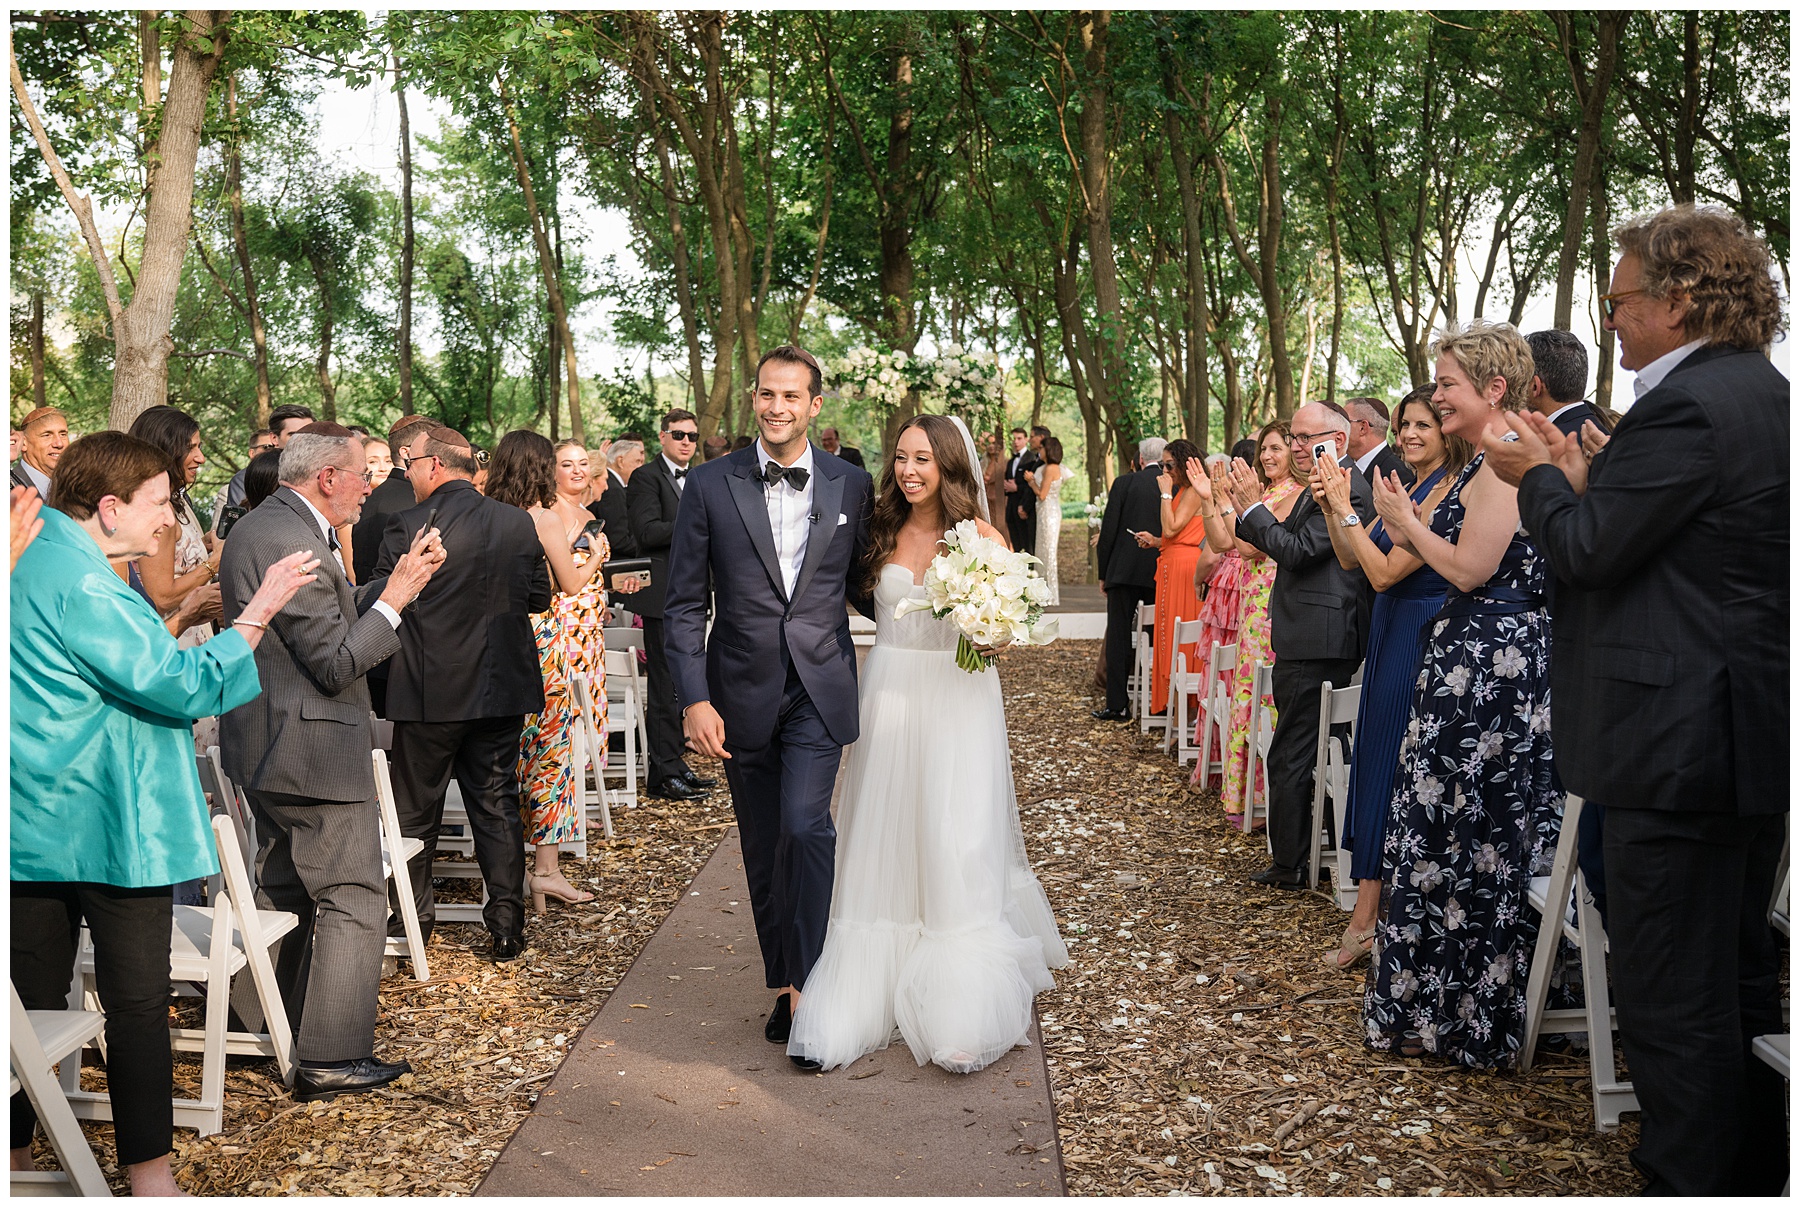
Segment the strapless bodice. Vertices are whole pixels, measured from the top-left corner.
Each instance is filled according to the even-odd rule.
[[[890,562],[879,572],[874,594],[877,627],[876,644],[882,647],[931,651],[954,651],[959,635],[958,629],[947,619],[938,619],[928,611],[916,611],[896,620],[894,613],[897,605],[907,597],[924,598],[926,594],[924,586],[916,583],[907,568]]]

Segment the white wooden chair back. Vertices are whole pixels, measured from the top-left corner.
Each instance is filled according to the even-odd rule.
[[[1340,846],[1346,818],[1349,783],[1350,753],[1354,748],[1354,726],[1360,701],[1361,685],[1334,689],[1329,682],[1320,684],[1319,731],[1316,747],[1313,785],[1311,839],[1307,858],[1308,884],[1312,885],[1328,866],[1335,866],[1334,898],[1341,909],[1354,909],[1357,885],[1350,877],[1350,853]],[[1335,841],[1328,840],[1325,825],[1326,798],[1330,800]],[[1349,736],[1332,734],[1333,727],[1343,725],[1352,727]]]
[[[1132,636],[1133,664],[1128,682],[1129,707],[1141,719],[1154,707],[1149,700],[1152,679],[1153,637],[1155,622],[1155,603],[1139,603],[1136,608]],[[1148,732],[1147,727],[1141,727],[1141,732]]]
[[[397,908],[402,923],[403,937],[387,937],[384,955],[407,958],[417,982],[429,981],[430,976],[423,935],[412,891],[410,874],[412,861],[422,857],[424,845],[420,839],[403,837],[398,818],[387,751],[377,748],[371,754],[377,801],[384,876],[393,889],[391,896],[396,905],[390,907],[390,915]]]
[[[111,1197],[111,1192],[53,1068],[59,1063],[78,1067],[81,1048],[98,1039],[104,1029],[104,1015],[92,1010],[26,1011],[16,989],[9,984],[11,996],[9,1041],[12,1093],[24,1092],[32,1105],[62,1168],[56,1171],[10,1173],[11,1196],[70,1195],[85,1197]]]
[[[1178,764],[1183,764],[1194,755],[1190,722],[1192,718],[1191,700],[1199,695],[1202,683],[1203,669],[1197,650],[1191,653],[1183,647],[1197,645],[1204,622],[1177,617],[1172,627],[1171,648],[1171,673],[1165,693],[1164,706],[1169,722],[1164,731],[1163,748],[1165,752],[1175,743]]]
[[[611,705],[609,700],[609,722],[604,731],[598,721],[592,682],[586,674],[572,676],[571,687],[574,700],[577,754],[574,765],[577,790],[579,821],[582,831],[582,844],[585,851],[585,830],[590,810],[597,810],[604,837],[611,840],[615,833],[606,778]],[[627,665],[634,656],[630,651],[607,649],[602,658],[609,689],[615,673],[627,681],[625,706],[628,710],[636,703],[635,689],[630,685],[631,673]],[[589,768],[595,790],[590,798],[588,790]],[[635,748],[627,751],[628,761],[635,753]]]
[[[1263,779],[1267,778],[1265,762],[1273,735],[1275,722],[1272,701],[1272,663],[1259,663],[1253,668],[1252,695],[1246,764],[1240,824],[1244,832],[1249,832],[1258,818],[1265,820],[1265,838],[1272,852],[1272,838],[1266,832],[1268,805],[1266,787],[1260,801],[1257,794],[1258,772],[1263,770]]]
[[[1206,784],[1216,772],[1222,777],[1228,752],[1231,706],[1230,682],[1237,669],[1239,647],[1236,642],[1224,646],[1215,640],[1208,651],[1206,676],[1198,708],[1197,740],[1201,784]]]

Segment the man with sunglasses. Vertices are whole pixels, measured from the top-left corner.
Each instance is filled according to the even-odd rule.
[[[360,517],[352,527],[350,543],[351,561],[356,583],[365,583],[373,579],[388,516],[415,506],[415,494],[407,473],[408,447],[437,423],[434,419],[418,415],[403,416],[390,427],[387,439],[395,459],[395,469],[364,500]],[[373,709],[378,717],[387,718],[386,699],[388,663],[384,662],[369,673],[367,680]]]
[[[631,530],[640,556],[651,558],[651,584],[632,597],[632,606],[644,619],[647,666],[646,732],[649,762],[646,790],[648,796],[673,800],[695,799],[717,784],[715,779],[697,775],[682,758],[684,741],[674,682],[665,657],[664,610],[669,551],[689,467],[699,447],[698,421],[691,411],[676,408],[664,414],[660,426],[661,453],[631,474],[626,496]]]

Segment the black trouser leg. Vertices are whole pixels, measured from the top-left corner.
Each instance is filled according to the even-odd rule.
[[[12,891],[11,978],[26,1009],[66,1010],[81,922],[87,922],[95,948],[95,988],[106,1016],[107,1072],[119,1165],[141,1164],[169,1153],[172,1147],[172,1063],[167,1014],[170,984],[171,887],[122,888],[99,884],[13,882]],[[23,1091],[13,1097],[11,1148],[29,1146],[37,1117]],[[208,991],[225,992],[224,986],[211,986]]]
[[[1604,927],[1608,924],[1608,904],[1604,860],[1604,840],[1605,808],[1596,802],[1584,800],[1578,824],[1578,838],[1577,861]]]
[[[403,837],[420,839],[424,849],[409,865],[410,882],[423,938],[429,938],[435,922],[435,903],[432,885],[433,865],[461,723],[397,722],[394,727],[392,755],[392,776],[397,818]],[[397,916],[392,926],[399,928]]]
[[[494,936],[518,936],[523,934],[525,875],[524,836],[518,776],[518,752],[525,719],[521,716],[465,721],[465,733],[455,759],[455,775],[466,804],[474,840],[475,854],[487,886],[489,899],[483,910],[484,925]]]
[[[1645,1193],[1691,1195],[1779,1195],[1788,1171],[1786,1088],[1782,1078],[1753,1055],[1750,1044],[1759,1035],[1786,1031],[1780,1012],[1779,958],[1767,916],[1783,835],[1783,816],[1743,817],[1722,813],[1681,813],[1620,807],[1615,800],[1607,812],[1603,837],[1610,902],[1610,968],[1622,1045],[1642,1112],[1640,1142],[1631,1159],[1650,1180]]]
[[[1272,693],[1278,715],[1266,763],[1269,810],[1268,826],[1275,867],[1292,873],[1305,863],[1308,846],[1314,767],[1317,751],[1320,686],[1327,681],[1335,687],[1346,685],[1360,663],[1353,659],[1276,659],[1272,675]]]
[[[648,784],[658,786],[670,779],[686,775],[689,770],[683,757],[684,740],[675,688],[666,660],[664,640],[664,623],[661,617],[644,617],[644,627],[647,668],[645,725],[649,759]]]
[[[1105,638],[1106,676],[1106,708],[1116,712],[1128,711],[1128,685],[1135,662],[1136,611],[1140,604],[1154,600],[1154,587],[1110,583],[1106,585],[1107,615]]]

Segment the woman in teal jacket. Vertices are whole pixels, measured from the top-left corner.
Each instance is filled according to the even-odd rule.
[[[260,689],[252,652],[269,620],[312,576],[310,555],[300,552],[274,565],[232,629],[202,646],[180,650],[154,610],[113,568],[152,553],[173,534],[167,454],[123,433],[102,432],[70,444],[53,477],[41,533],[19,559],[11,576],[11,845],[13,982],[27,1009],[64,1009],[82,924],[93,936],[97,993],[107,1017],[108,1071],[119,1163],[127,1168],[134,1194],[179,1194],[170,1172],[172,1075],[166,1009],[170,986],[171,884],[215,873],[218,865],[189,735],[194,717],[221,714],[254,698]],[[12,1099],[12,1167],[30,1169],[34,1113],[22,1093]]]

